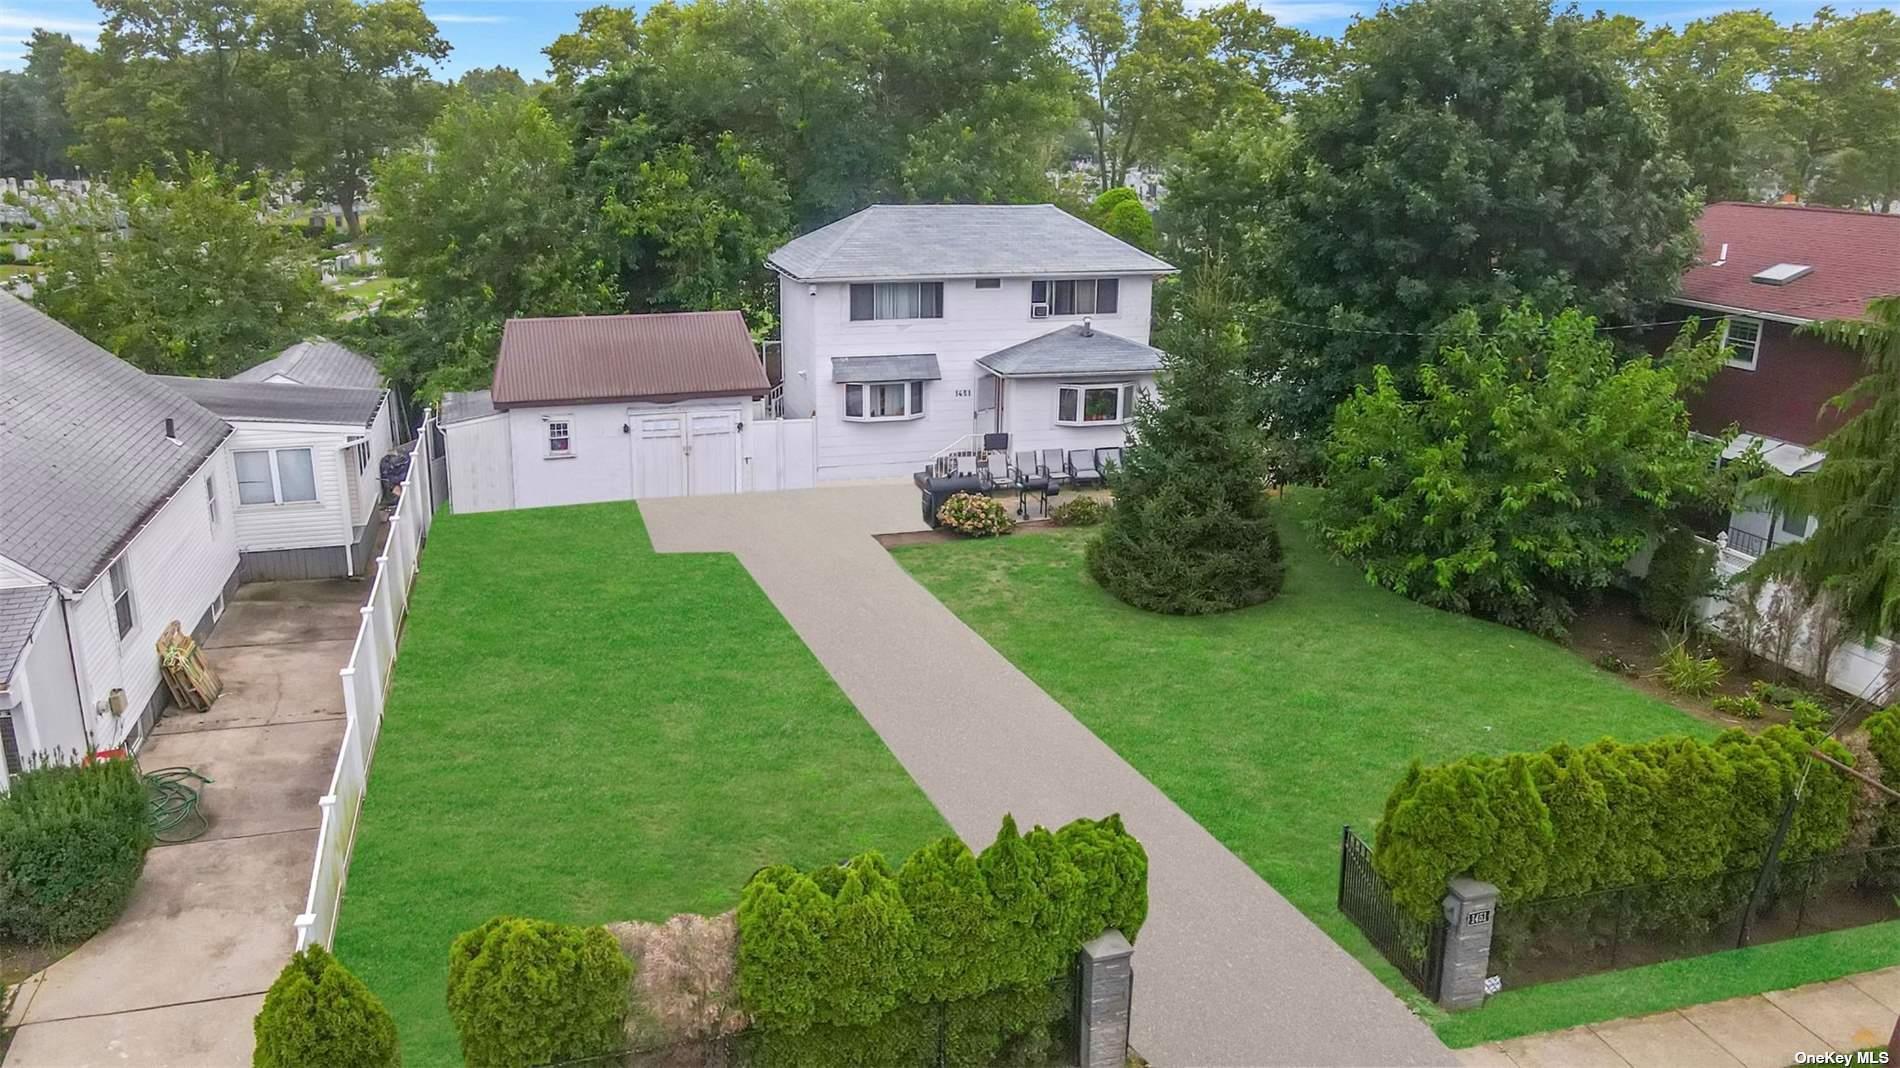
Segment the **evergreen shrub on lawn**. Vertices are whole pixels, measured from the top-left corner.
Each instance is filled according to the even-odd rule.
[[[253,1068],[305,1068],[319,1064],[328,1068],[396,1068],[401,1064],[394,1021],[377,996],[320,945],[313,945],[293,956],[267,992],[262,1008],[254,1020]]]
[[[12,777],[9,791],[0,797],[0,936],[29,943],[78,942],[108,927],[127,905],[154,837],[144,785],[130,760],[42,766]]]
[[[896,871],[875,851],[807,872],[782,864],[760,870],[745,887],[739,908],[738,992],[755,1024],[765,1063],[892,1064],[928,1059],[940,1016],[957,1063],[985,1063],[1002,1052],[1041,1049],[1050,1023],[1062,1015],[1061,993],[1053,988],[1082,944],[1112,927],[1135,939],[1147,912],[1147,854],[1114,815],[1102,820],[1077,820],[1054,832],[1038,827],[1022,835],[1007,816],[994,843],[976,856],[954,836],[918,848]]]
[[[1866,747],[1878,769],[1879,780],[1890,789],[1900,790],[1900,703],[1873,714],[1865,721]],[[1873,847],[1900,847],[1900,801],[1881,795],[1875,803],[1880,806],[1875,814],[1872,842]],[[1900,848],[1870,857],[1869,878],[1887,890],[1900,890]]]
[[[1284,578],[1283,552],[1266,495],[1270,471],[1263,439],[1249,413],[1242,370],[1243,338],[1231,315],[1224,275],[1210,267],[1187,295],[1181,319],[1163,332],[1161,344],[1167,354],[1158,383],[1160,402],[1138,399],[1123,463],[1115,478],[1115,503],[1100,534],[1087,548],[1089,570],[1103,589],[1136,608],[1176,615],[1212,614],[1261,603],[1279,594]]]
[[[465,1063],[473,1068],[519,1068],[598,1056],[619,1050],[629,1001],[631,965],[607,929],[511,917],[497,917],[457,938],[451,950],[447,995],[448,1009],[458,1031]]]
[[[1853,756],[1837,742],[1784,725],[1755,734],[1731,729],[1708,743],[1678,735],[1630,745],[1607,738],[1581,748],[1563,744],[1539,754],[1476,756],[1429,768],[1415,763],[1388,797],[1374,843],[1374,865],[1391,885],[1396,903],[1423,920],[1436,915],[1450,877],[1466,874],[1497,884],[1503,903],[1709,875],[1759,864],[1811,746],[1817,744],[1834,759],[1851,765]],[[1846,839],[1857,789],[1838,773],[1819,765],[1812,772],[1782,851],[1786,861],[1837,851]],[[1690,922],[1699,903],[1681,895],[1652,894],[1650,925]]]

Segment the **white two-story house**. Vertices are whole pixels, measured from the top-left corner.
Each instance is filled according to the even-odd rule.
[[[784,418],[813,420],[818,480],[904,476],[988,433],[1008,434],[1010,451],[1120,446],[1136,395],[1152,388],[1162,355],[1149,345],[1154,281],[1176,268],[1051,205],[875,205],[794,240],[774,252],[768,262],[780,278]]]

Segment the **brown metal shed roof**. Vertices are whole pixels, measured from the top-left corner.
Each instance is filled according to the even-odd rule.
[[[741,314],[733,311],[516,319],[505,323],[491,397],[496,408],[593,401],[651,401],[764,394],[770,386]]]

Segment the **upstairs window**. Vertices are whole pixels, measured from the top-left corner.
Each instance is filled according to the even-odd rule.
[[[123,640],[133,629],[135,619],[133,602],[125,560],[122,556],[111,564],[108,571],[109,591],[111,595],[118,637]]]
[[[1728,366],[1749,370],[1756,370],[1762,330],[1762,320],[1742,317],[1730,317],[1724,320],[1723,344],[1731,350],[1727,362]]]
[[[1031,283],[1031,315],[1035,318],[1089,315],[1108,315],[1118,313],[1118,278],[1037,279]]]
[[[850,285],[850,320],[855,321],[922,319],[942,318],[942,282],[902,282],[895,283],[854,284]]]
[[[844,418],[855,421],[874,421],[916,419],[924,415],[924,381],[846,384]]]

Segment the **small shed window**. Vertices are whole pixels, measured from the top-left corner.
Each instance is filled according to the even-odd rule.
[[[1757,365],[1762,329],[1762,320],[1742,317],[1728,317],[1724,324],[1723,344],[1731,350],[1727,362],[1729,366],[1753,371]]]
[[[573,455],[570,420],[564,419],[549,419],[547,423],[547,457],[552,458],[566,457]]]
[[[118,637],[123,640],[132,630],[135,622],[134,608],[125,559],[121,558],[113,562],[108,569],[108,580]]]

